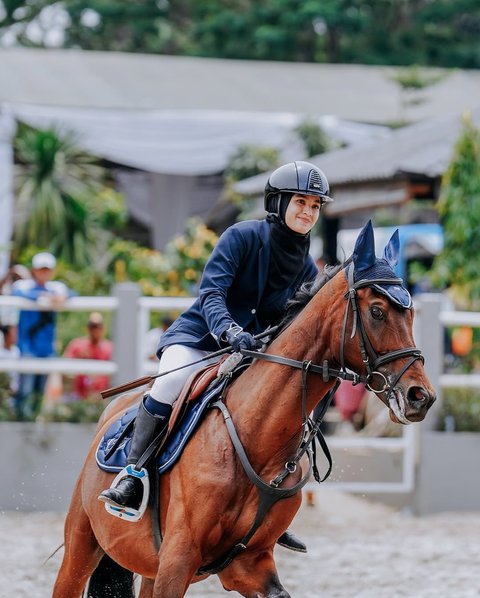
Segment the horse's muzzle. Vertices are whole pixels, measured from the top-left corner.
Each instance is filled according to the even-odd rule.
[[[423,421],[430,408],[436,400],[436,395],[432,389],[430,390],[420,386],[411,386],[405,389],[399,384],[391,394],[389,398],[388,405],[390,409],[390,418],[398,423],[406,424]]]

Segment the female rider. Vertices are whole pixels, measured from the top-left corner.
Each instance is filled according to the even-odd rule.
[[[318,220],[322,205],[330,201],[328,181],[321,170],[309,162],[297,161],[281,166],[270,175],[265,188],[264,205],[268,214],[265,220],[240,222],[228,228],[221,236],[204,269],[198,298],[192,306],[178,318],[161,337],[157,354],[160,359],[159,374],[196,361],[221,347],[230,345],[236,351],[242,349],[253,350],[256,346],[254,335],[279,322],[286,303],[295,293],[301,284],[315,278],[318,270],[309,254],[310,232]],[[157,378],[153,386],[141,402],[136,420],[127,464],[135,465],[155,437],[166,433],[173,404],[190,375],[204,365],[207,361]],[[138,478],[129,475],[120,480],[116,487],[107,489],[100,494],[99,499],[117,507],[138,507],[142,494],[142,484]],[[306,546],[287,532],[282,537],[280,543],[295,550],[306,551]]]

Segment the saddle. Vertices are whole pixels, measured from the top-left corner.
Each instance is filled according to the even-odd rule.
[[[180,395],[175,404],[169,422],[168,431],[163,441],[157,450],[158,458],[158,472],[162,473],[172,466],[176,461],[200,420],[203,413],[213,399],[218,397],[226,386],[228,379],[222,373],[221,369],[226,360],[222,357],[220,361],[209,365],[193,373],[185,384]],[[102,470],[110,472],[120,472],[125,466],[133,431],[133,427],[139,404],[136,404],[129,408],[108,428],[100,442],[96,452],[96,460],[98,465]]]
[[[232,376],[242,369],[240,354],[234,354],[193,373],[186,383],[174,406],[165,440],[157,447],[152,445],[154,460],[150,467],[159,474],[165,473],[176,463],[200,422],[204,413],[210,405],[221,397]],[[133,434],[133,427],[139,404],[135,404],[131,407],[107,429],[97,448],[95,456],[98,467],[105,471],[118,473],[112,484],[114,487],[124,476],[132,474],[130,465],[125,466]],[[143,485],[143,497],[139,509],[127,507],[121,508],[105,503],[106,510],[114,516],[133,522],[139,520],[143,515],[150,499],[157,505],[159,500],[158,474],[153,476],[153,491],[146,471],[142,468],[140,477]],[[158,548],[161,538],[158,518],[153,517],[154,539]]]

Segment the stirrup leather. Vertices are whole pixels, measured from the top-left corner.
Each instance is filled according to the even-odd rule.
[[[141,503],[138,509],[125,506],[115,506],[106,502],[104,503],[106,511],[113,516],[123,519],[126,521],[135,522],[142,518],[147,507],[148,503],[150,489],[148,471],[144,468],[137,470],[131,465],[127,465],[124,469],[120,471],[113,481],[110,487],[115,488],[121,480],[128,476],[134,477],[140,480],[143,486],[143,494]]]

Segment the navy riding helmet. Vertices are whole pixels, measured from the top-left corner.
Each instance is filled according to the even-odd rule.
[[[264,201],[265,210],[270,213],[278,213],[279,209],[279,204],[282,193],[312,195],[322,197],[322,203],[334,201],[329,195],[330,190],[328,181],[323,171],[313,164],[305,161],[295,161],[284,165],[275,170],[270,176],[265,186]]]

